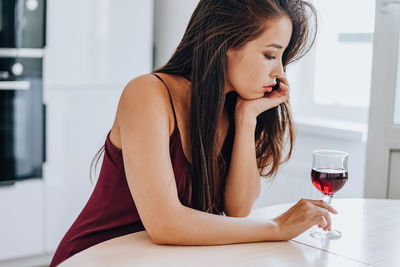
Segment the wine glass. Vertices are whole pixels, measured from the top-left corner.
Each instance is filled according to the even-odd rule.
[[[348,178],[348,154],[347,152],[331,150],[313,150],[313,161],[311,175],[313,185],[322,193],[323,199],[326,203],[330,205],[335,193],[343,187]],[[310,235],[315,238],[322,239],[339,239],[342,235],[340,231],[332,229],[331,231],[325,231],[319,228],[318,228],[310,232]]]

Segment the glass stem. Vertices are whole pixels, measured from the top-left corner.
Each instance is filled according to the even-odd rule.
[[[331,202],[333,198],[333,196],[330,196],[323,194],[323,198],[324,202],[325,202],[330,205],[331,205]]]

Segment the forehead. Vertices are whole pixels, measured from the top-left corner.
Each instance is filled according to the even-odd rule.
[[[252,45],[260,45],[265,46],[272,43],[276,43],[280,45],[284,48],[286,48],[290,41],[292,33],[292,22],[288,17],[284,16],[278,18],[266,21],[263,33],[262,33],[255,39],[249,42],[254,44]]]

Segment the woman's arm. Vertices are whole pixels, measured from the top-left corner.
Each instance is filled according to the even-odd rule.
[[[255,131],[255,123],[243,117],[235,117],[235,134],[230,165],[226,180],[224,202],[225,211],[226,215],[236,217],[244,217],[248,216],[252,208],[254,202],[259,196],[261,184],[260,183],[260,176],[257,166],[254,135]]]
[[[272,92],[268,95],[257,99],[246,100],[238,96],[236,104],[234,117],[235,121],[235,135],[231,158],[231,162],[227,176],[224,199],[225,208],[225,212],[228,216],[243,217],[248,216],[255,201],[259,195],[261,184],[257,163],[255,147],[255,130],[257,122],[257,116],[263,112],[278,105],[283,102],[288,100],[289,96],[289,86],[286,77],[280,77],[281,82],[277,91]]]
[[[277,240],[289,240],[318,223],[329,228],[330,222],[326,210],[321,207],[331,208],[322,203],[313,204],[309,201],[301,201],[287,212],[273,220],[263,219],[238,218],[216,215],[203,212],[186,207],[180,203],[169,153],[169,138],[172,113],[168,94],[162,84],[154,77],[150,75],[145,75],[134,80],[123,90],[118,107],[116,120],[120,130],[122,151],[125,171],[129,188],[143,224],[153,242],[157,244],[198,245],[212,245]]]

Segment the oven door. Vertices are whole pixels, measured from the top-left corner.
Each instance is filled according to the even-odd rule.
[[[41,76],[34,75],[21,75],[20,77],[10,76],[9,79],[0,79],[0,183],[9,182],[30,178],[42,178],[42,165],[44,161],[44,129],[45,113],[42,96],[42,81]],[[0,66],[15,66],[16,63],[24,66],[29,74],[29,68],[41,67],[41,59],[0,59]],[[3,68],[2,73],[6,72]]]
[[[46,0],[1,0],[0,5],[0,48],[43,48],[45,45],[45,14],[46,10],[45,8]]]

